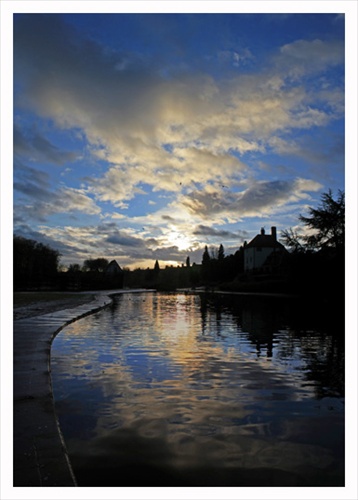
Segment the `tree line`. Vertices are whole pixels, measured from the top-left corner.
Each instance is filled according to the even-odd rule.
[[[109,261],[105,258],[92,258],[84,260],[84,261],[82,266],[76,263],[69,265],[68,270],[69,273],[88,272],[105,272],[105,271],[109,264]]]
[[[49,246],[20,236],[14,236],[13,241],[13,272],[15,289],[25,287],[51,286],[56,279],[58,272],[60,260],[60,253]]]
[[[130,288],[155,288],[159,290],[172,290],[197,286],[218,287],[229,290],[248,291],[285,291],[302,294],[307,291],[318,292],[333,290],[344,293],[345,206],[344,191],[339,191],[336,199],[330,190],[322,195],[320,204],[315,208],[309,208],[307,216],[300,215],[299,219],[305,231],[300,233],[292,227],[281,232],[281,240],[289,250],[279,270],[280,276],[263,276],[258,273],[244,273],[244,246],[240,247],[233,255],[226,255],[222,243],[218,248],[205,246],[200,265],[190,264],[190,257],[180,266],[167,266],[161,269],[157,260],[152,268],[131,270],[124,269],[120,276],[106,274],[109,263],[105,258],[85,259],[82,265],[71,263],[66,273],[60,271],[60,253],[47,245],[18,236],[14,236],[14,290],[23,288],[50,287],[78,289],[119,288],[123,285]]]
[[[202,258],[202,280],[205,285],[212,285],[218,282],[225,282],[244,272],[244,247],[240,246],[239,250],[234,253],[227,256],[226,257],[224,247],[221,243],[217,249],[212,247],[205,246],[204,252]]]

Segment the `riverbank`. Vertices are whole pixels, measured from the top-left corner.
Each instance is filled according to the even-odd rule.
[[[128,292],[138,292],[153,291],[144,289],[128,290],[119,289],[115,290],[92,291],[72,293],[60,292],[24,292],[21,298],[18,292],[14,298],[13,361],[13,395],[14,399],[13,408],[13,486],[76,486],[76,480],[73,473],[55,411],[52,389],[50,356],[52,342],[55,337],[66,325],[106,307],[112,303],[112,296]]]
[[[76,481],[72,471],[55,412],[50,371],[50,352],[53,339],[66,325],[80,318],[104,308],[112,302],[110,296],[122,292],[122,290],[113,290],[73,297],[64,297],[46,301],[33,301],[20,307],[14,307],[14,336],[13,341],[14,363],[14,467],[13,486],[76,486]]]
[[[66,309],[74,308],[90,302],[95,299],[96,293],[87,293],[45,292],[15,292],[14,295],[13,319],[16,320],[23,319],[46,314]]]

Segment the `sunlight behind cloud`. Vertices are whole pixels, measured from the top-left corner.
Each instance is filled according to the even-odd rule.
[[[189,250],[192,248],[195,241],[190,237],[183,234],[179,232],[171,230],[170,232],[165,235],[167,240],[169,244],[177,247],[179,251],[182,251]]]
[[[285,16],[274,26],[280,36],[275,37],[265,16],[242,17],[238,15],[198,17],[176,15],[169,18],[132,16],[133,38],[121,34],[127,19],[125,15],[113,16],[108,33],[93,27],[94,18],[85,16],[78,19],[70,15],[16,16],[14,32],[14,63],[16,124],[14,134],[16,227],[25,234],[39,234],[37,225],[62,227],[61,242],[65,245],[68,227],[83,225],[89,228],[89,242],[109,256],[115,256],[123,263],[127,259],[155,259],[161,251],[163,260],[182,261],[184,252],[206,245],[209,234],[194,234],[195,228],[213,226],[212,236],[222,234],[231,235],[246,231],[254,235],[261,220],[275,217],[282,226],[290,222],[285,215],[299,210],[299,205],[313,198],[330,183],[339,188],[344,165],[342,139],[344,116],[344,48],[342,27],[333,16],[307,21],[304,16]],[[114,220],[117,227],[109,226],[108,239],[95,242],[95,230],[102,221]],[[189,21],[200,27],[201,39],[190,45],[186,35]],[[257,28],[255,38],[248,27],[252,20]],[[171,229],[164,215],[176,220]],[[144,26],[151,37],[144,39],[141,30]],[[205,31],[206,23],[218,30]],[[163,27],[157,32],[155,21]],[[82,249],[77,258],[85,256]]]

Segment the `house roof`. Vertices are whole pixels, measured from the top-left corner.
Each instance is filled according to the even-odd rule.
[[[274,238],[273,238],[271,234],[265,235],[267,234],[259,234],[253,238],[246,246],[245,249],[252,248],[273,248],[284,249],[285,247]]]
[[[112,260],[108,265],[105,271],[107,273],[113,273],[122,272],[122,270],[120,266],[118,264],[116,260]]]

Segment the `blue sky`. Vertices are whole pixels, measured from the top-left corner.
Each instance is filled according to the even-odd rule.
[[[344,15],[336,14],[52,14],[18,14],[14,16],[14,233],[48,244],[62,253],[62,264],[81,263],[88,258],[105,257],[129,268],[153,266],[157,258],[161,266],[184,263],[188,254],[192,262],[200,263],[205,245],[216,247],[223,243],[226,254],[233,253],[265,227],[268,232],[273,224],[280,230],[298,226],[298,215],[319,203],[321,194],[329,189],[344,189],[344,118]]]

